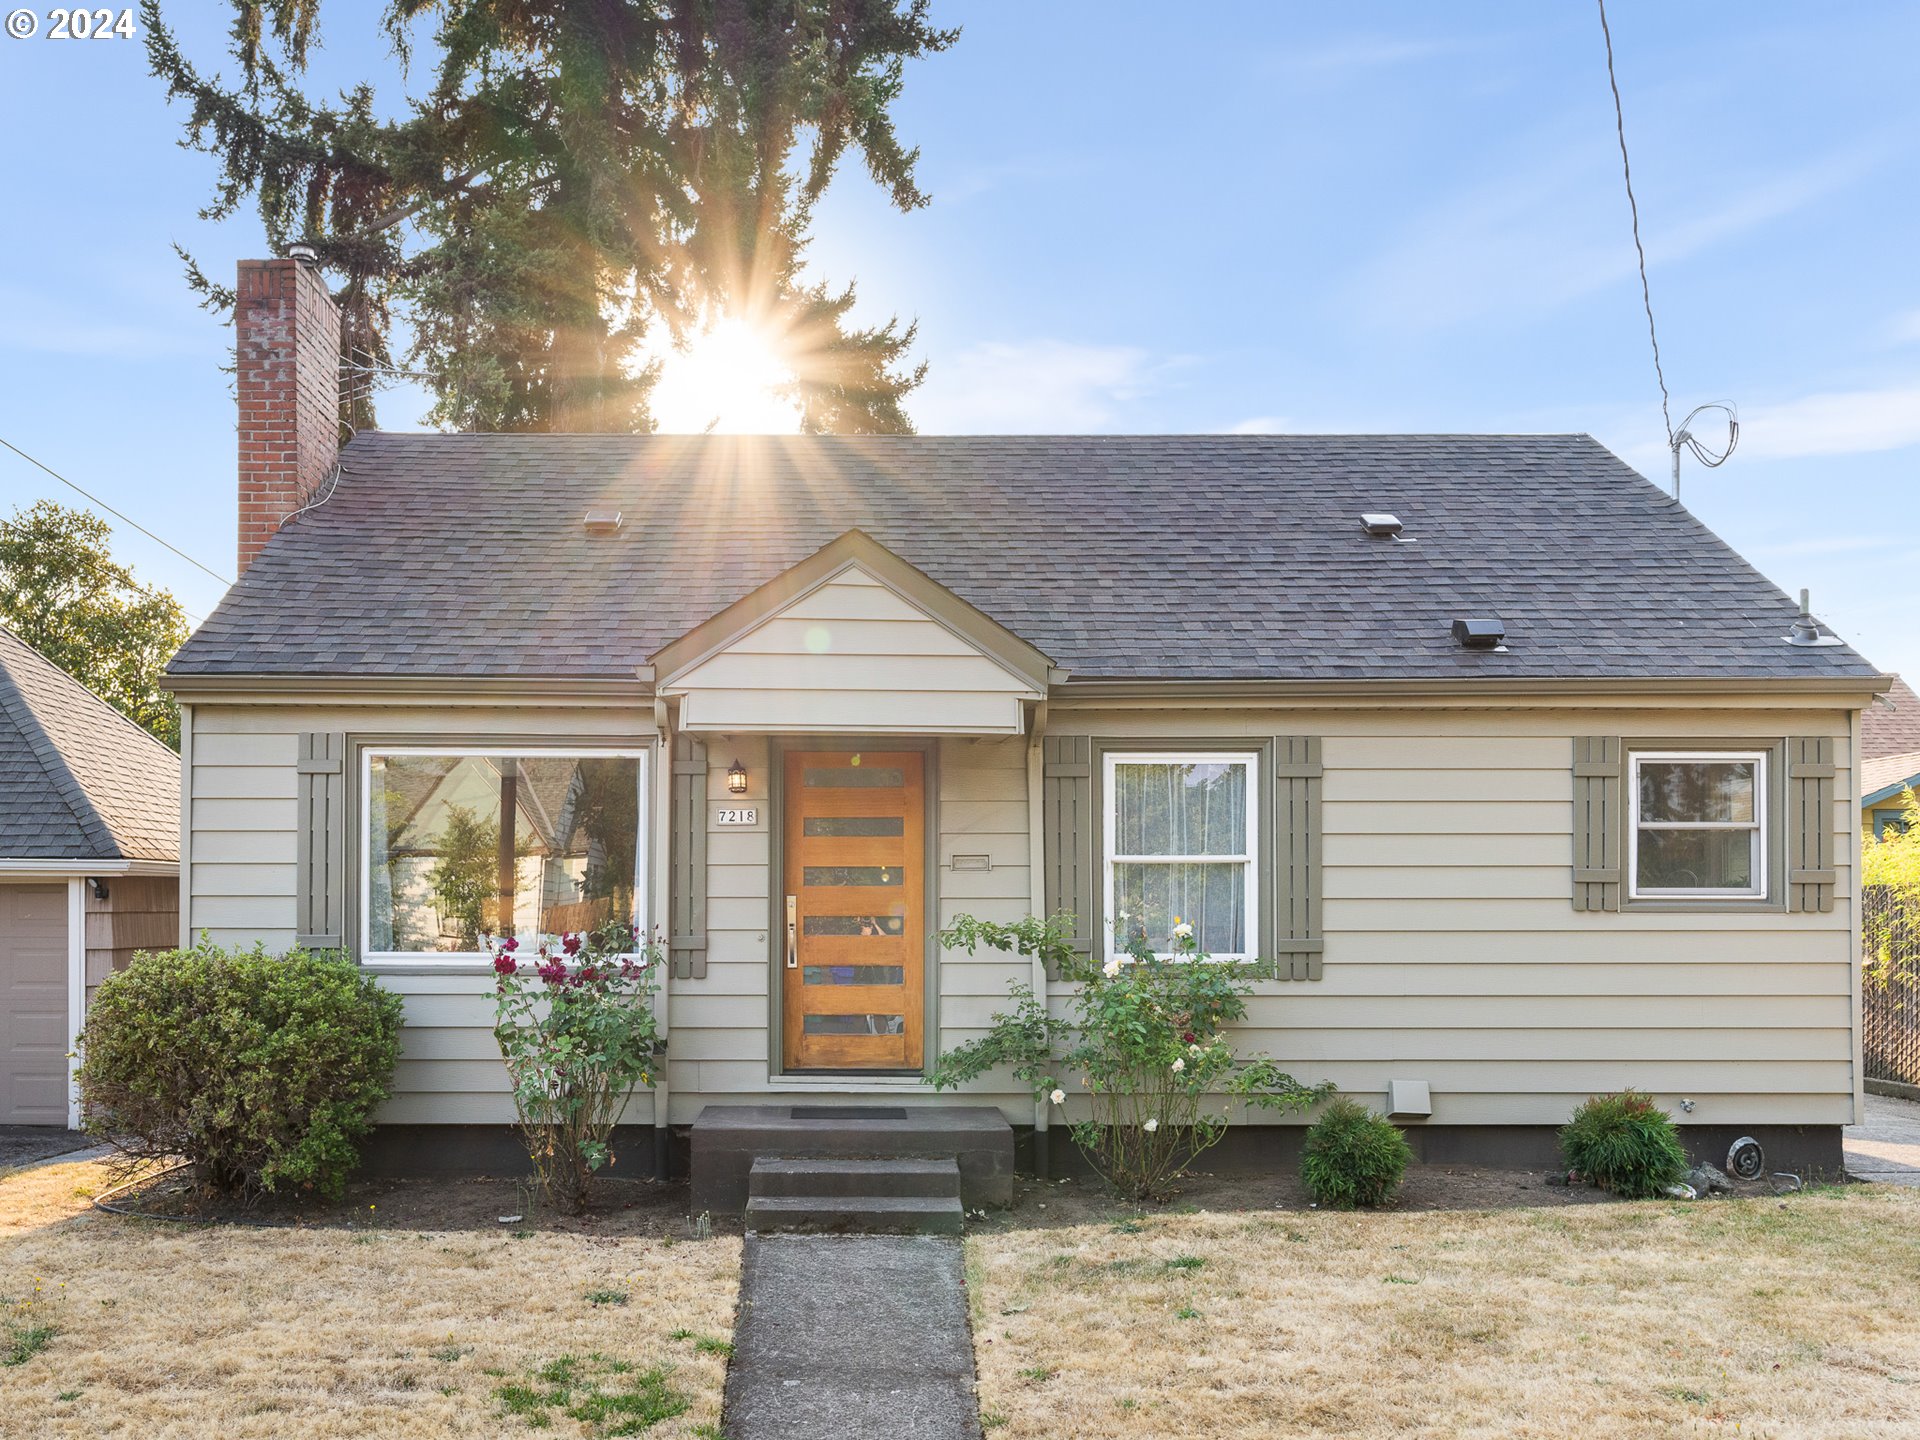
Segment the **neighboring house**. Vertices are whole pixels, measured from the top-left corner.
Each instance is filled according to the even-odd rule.
[[[70,1058],[91,992],[108,973],[124,967],[138,950],[171,948],[178,936],[179,762],[177,755],[0,626],[0,1124],[75,1125],[79,1118],[71,1086]]]
[[[1906,828],[1904,791],[1920,785],[1920,699],[1901,677],[1893,676],[1891,689],[1862,715],[1861,809],[1863,833],[1883,836],[1889,827]]]
[[[173,661],[187,774],[183,935],[343,948],[408,998],[403,1057],[383,1120],[420,1156],[436,1141],[476,1145],[514,1115],[493,1039],[489,970],[446,902],[475,874],[487,916],[512,915],[528,943],[569,916],[636,910],[669,944],[666,1074],[629,1118],[683,1128],[711,1106],[940,1105],[920,1077],[939,1051],[975,1035],[1032,969],[1007,954],[941,952],[927,937],[951,917],[1073,910],[1081,946],[1105,954],[1121,921],[1161,941],[1179,915],[1211,953],[1262,961],[1244,1039],[1379,1108],[1400,1080],[1404,1117],[1429,1158],[1536,1158],[1582,1098],[1630,1086],[1650,1091],[1712,1148],[1753,1131],[1783,1160],[1832,1168],[1859,1105],[1856,872],[1859,712],[1888,680],[1846,646],[1787,644],[1797,607],[1682,508],[1586,436],[776,438],[360,434],[334,462],[335,320],[316,274],[281,260],[240,269],[241,580]],[[1048,1121],[1005,1076],[967,1096],[1022,1126]],[[1298,1127],[1249,1126],[1237,1143],[1282,1151]]]

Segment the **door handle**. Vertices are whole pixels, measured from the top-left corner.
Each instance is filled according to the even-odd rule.
[[[786,898],[786,968],[790,969],[797,968],[797,896],[789,894]]]

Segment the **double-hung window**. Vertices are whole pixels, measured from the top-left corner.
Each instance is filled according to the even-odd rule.
[[[1764,898],[1768,887],[1767,751],[1720,751],[1712,752],[1645,751],[1633,753],[1630,778],[1629,861],[1633,897],[1652,899]]]
[[[645,929],[647,758],[639,752],[508,749],[394,748],[362,751],[361,798],[361,953],[369,961],[452,962],[482,957],[487,935],[516,938],[524,955],[560,935],[628,921]]]
[[[1159,955],[1176,951],[1172,930],[1179,923],[1191,924],[1199,950],[1216,958],[1253,958],[1257,951],[1258,755],[1250,753],[1107,752],[1103,769],[1104,903],[1110,956],[1122,956],[1141,939]]]

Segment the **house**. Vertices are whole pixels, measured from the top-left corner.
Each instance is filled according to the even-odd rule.
[[[178,935],[179,758],[48,660],[0,625],[0,1124],[78,1126],[79,1116],[70,1077],[70,1057],[91,993],[105,976],[127,964],[138,950],[171,948]]]
[[[1920,785],[1920,699],[1901,677],[1893,676],[1891,689],[1862,715],[1861,802],[1863,833],[1880,837],[1890,828],[1905,829],[1904,791]]]
[[[1860,711],[1889,681],[1844,644],[1789,644],[1798,608],[1671,499],[1585,436],[765,437],[360,434],[336,456],[332,308],[318,276],[290,260],[240,269],[240,580],[169,668],[183,708],[185,935],[343,948],[408,999],[404,1048],[381,1145],[412,1158],[478,1152],[512,1117],[467,904],[532,934],[631,906],[668,940],[665,1078],[628,1113],[658,1135],[750,1111],[855,1125],[952,1104],[921,1080],[935,1054],[977,1033],[1016,982],[1048,983],[1009,955],[941,952],[927,937],[952,916],[1073,911],[1079,944],[1103,953],[1122,913],[1157,939],[1182,915],[1210,953],[1261,962],[1248,1038],[1295,1070],[1383,1108],[1392,1082],[1415,1143],[1429,1159],[1536,1160],[1582,1098],[1631,1085],[1654,1093],[1709,1156],[1750,1132],[1782,1163],[1833,1169],[1860,1102],[1855,877]],[[1006,1078],[961,1098],[1044,1137],[1050,1116]],[[1299,1128],[1248,1124],[1235,1139],[1244,1157],[1285,1154]]]

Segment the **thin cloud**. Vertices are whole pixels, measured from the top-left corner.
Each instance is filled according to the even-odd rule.
[[[1889,328],[1891,340],[1897,344],[1920,343],[1920,307],[1896,316]]]
[[[1350,286],[1359,313],[1382,330],[1438,329],[1504,313],[1516,319],[1536,317],[1630,278],[1636,266],[1619,187],[1618,154],[1596,140],[1555,153],[1548,161],[1483,182],[1415,218],[1402,239],[1357,272]],[[1672,195],[1641,207],[1664,218],[1646,228],[1649,265],[1656,268],[1689,259],[1812,205],[1863,177],[1887,158],[1888,148],[1877,142],[1842,150],[1700,205]]]
[[[1129,405],[1156,387],[1163,364],[1156,364],[1143,348],[1044,340],[980,343],[942,361],[936,357],[924,389],[914,397],[912,408],[919,427],[929,433],[1017,433],[1094,432],[1115,428]]]
[[[1745,454],[1771,459],[1867,453],[1894,450],[1920,444],[1920,383],[1887,388],[1819,393],[1776,404],[1742,408],[1741,448]]]
[[[1227,433],[1238,435],[1257,435],[1286,433],[1294,428],[1285,417],[1273,416],[1255,416],[1236,422],[1229,427]]]

